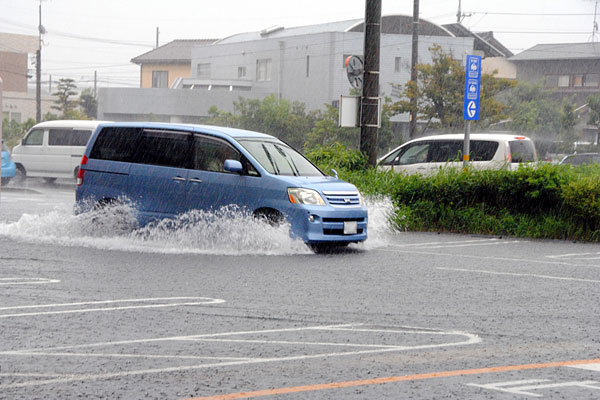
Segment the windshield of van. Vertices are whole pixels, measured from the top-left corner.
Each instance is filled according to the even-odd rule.
[[[275,175],[296,176],[323,176],[323,173],[302,155],[282,142],[258,140],[239,140],[240,144],[259,162],[262,167],[270,173]]]

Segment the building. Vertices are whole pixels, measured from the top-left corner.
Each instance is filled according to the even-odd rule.
[[[539,44],[508,59],[515,64],[518,80],[542,85],[551,92],[554,97],[560,99],[567,98],[573,100],[578,110],[585,116],[587,99],[591,95],[600,95],[600,43],[595,42],[579,43]],[[582,142],[598,144],[598,128],[584,125],[580,127],[582,134]]]
[[[175,40],[132,59],[131,62],[140,65],[140,88],[169,88],[177,79],[184,78],[189,78],[191,75],[191,48],[198,46],[206,46],[214,43],[217,39],[205,39],[201,40]]]
[[[28,73],[29,56],[36,53],[39,47],[39,40],[37,36],[23,35],[7,33],[0,33],[0,76],[3,81],[3,87],[2,118],[10,121],[21,122],[25,121],[30,118],[35,119],[36,115],[36,102],[35,93],[29,93],[28,88],[28,82],[30,77]],[[53,98],[48,95],[42,95],[42,114],[51,111],[51,107],[53,103]]]
[[[257,32],[240,33],[217,41],[209,45],[204,43],[191,47],[190,76],[179,79],[155,78],[171,89],[157,88],[150,84],[149,71],[141,79],[142,89],[108,88],[99,90],[99,118],[114,120],[134,119],[139,120],[148,119],[176,122],[201,122],[212,104],[225,111],[233,111],[233,102],[240,97],[261,99],[269,95],[305,103],[307,110],[323,109],[325,104],[337,105],[340,95],[350,94],[351,88],[347,78],[344,62],[348,56],[363,54],[364,26],[363,18],[293,28],[273,27]],[[400,15],[382,16],[380,64],[380,95],[398,99],[399,91],[393,88],[392,84],[402,85],[410,79],[410,67],[412,48],[412,17]],[[495,58],[510,55],[503,47],[479,35],[472,34],[459,24],[452,24],[452,30],[421,19],[419,30],[419,63],[431,63],[430,47],[437,45],[461,62],[465,55],[477,52],[485,57]],[[408,115],[395,116],[395,123],[407,123]],[[142,56],[132,59],[139,61]]]

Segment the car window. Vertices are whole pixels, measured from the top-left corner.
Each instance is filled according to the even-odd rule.
[[[536,161],[535,152],[534,146],[532,141],[527,140],[513,140],[509,141],[509,145],[511,153],[511,159],[513,163],[533,162]]]
[[[31,131],[23,141],[23,145],[40,145],[40,147],[43,143],[43,137],[44,131],[41,129],[36,129]]]
[[[431,142],[428,153],[427,162],[440,162],[444,163],[454,161],[458,161],[462,159],[463,141],[435,141]]]
[[[49,128],[48,143],[49,146],[69,146],[71,138],[73,135],[73,129],[57,128]]]
[[[189,168],[189,159],[192,135],[188,132],[148,129],[144,129],[140,138],[137,142],[137,147],[134,153],[132,162],[136,163],[179,168]]]
[[[93,131],[89,130],[84,130],[74,129],[70,138],[70,143],[68,143],[72,146],[86,146]]]
[[[90,158],[96,159],[117,161],[128,162],[132,160],[132,157],[137,145],[137,141],[141,133],[141,129],[137,128],[106,127],[101,130],[96,139],[90,154]]]
[[[476,140],[470,142],[470,161],[491,161],[496,153],[499,146],[499,143],[496,141],[490,141]]]
[[[300,176],[323,176],[323,173],[302,155],[282,142],[254,140],[240,140],[239,142],[261,165],[266,170],[270,173],[277,175]]]
[[[397,158],[402,149],[398,149],[382,160],[381,159],[380,165],[394,165],[398,163],[398,162]]]
[[[224,163],[227,159],[239,161],[243,166],[246,174],[253,176],[260,176],[256,170],[239,151],[230,144],[224,140],[201,135],[195,135],[194,140],[194,150],[192,158],[192,165],[194,169],[216,172],[232,173],[224,169]]]
[[[423,143],[419,142],[408,145],[402,153],[398,162],[399,165],[406,165],[420,163],[426,163],[427,159],[430,143]]]

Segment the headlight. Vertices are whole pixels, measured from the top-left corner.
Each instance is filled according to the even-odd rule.
[[[319,205],[324,206],[325,204],[324,200],[318,192],[314,190],[302,188],[288,188],[288,195],[290,202],[295,204],[312,205]]]
[[[363,196],[360,192],[360,191],[357,190],[360,204],[363,205],[365,205],[365,200]]]

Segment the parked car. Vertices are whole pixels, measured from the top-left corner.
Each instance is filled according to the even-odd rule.
[[[383,170],[392,170],[396,172],[404,172],[410,174],[418,174],[430,175],[445,167],[461,167],[463,163],[463,156],[464,134],[451,134],[425,137],[412,140],[396,148],[381,158],[378,163],[378,167]],[[537,161],[536,151],[532,140],[524,136],[518,136],[502,134],[470,134],[470,162],[473,167],[480,169],[514,168],[522,163],[533,162]]]
[[[78,167],[86,145],[93,131],[103,121],[77,120],[58,120],[39,123],[31,128],[19,144],[13,148],[12,156],[17,168],[17,179],[21,180],[27,177],[41,177],[51,183],[58,178],[76,178]]]
[[[367,210],[356,187],[335,177],[327,176],[302,155],[275,137],[261,133],[224,127],[151,123],[111,123],[100,125],[91,138],[83,156],[77,178],[76,199],[80,212],[125,198],[131,200],[137,211],[138,224],[145,225],[152,221],[175,216],[193,209],[216,210],[223,206],[235,205],[273,223],[280,223],[285,219],[290,223],[292,236],[300,238],[309,244],[321,247],[364,241],[367,237]]]
[[[576,154],[566,155],[560,162],[559,164],[567,164],[576,166],[584,164],[600,163],[600,153],[580,153]]]
[[[5,145],[2,139],[1,148],[1,184],[5,185],[15,176],[16,170],[16,165],[11,159],[10,153],[8,149]]]

